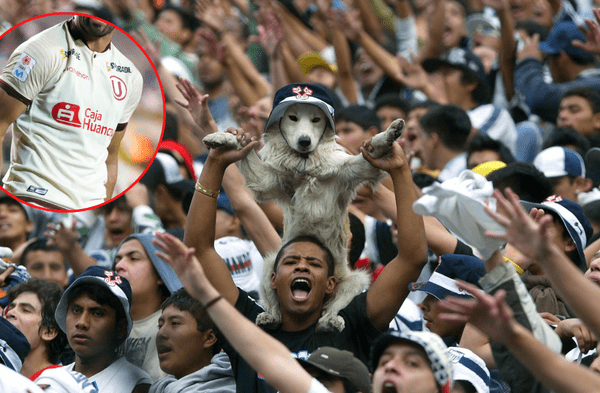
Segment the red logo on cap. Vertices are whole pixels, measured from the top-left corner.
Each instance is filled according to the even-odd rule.
[[[293,92],[296,93],[296,98],[299,99],[305,100],[312,96],[313,92],[310,88],[306,87],[305,86],[303,90],[301,86],[297,86],[292,89]]]
[[[116,284],[122,284],[121,276],[119,275],[115,276],[113,271],[107,271],[109,270],[105,271],[105,275],[107,276],[104,280],[109,286],[113,286]]]
[[[27,65],[26,66],[30,64],[31,60],[31,58],[27,55],[23,57],[22,61],[23,65]]]
[[[549,196],[546,200],[546,202],[553,202],[557,203],[562,201],[564,199],[561,196],[557,195],[551,195],[553,196]]]

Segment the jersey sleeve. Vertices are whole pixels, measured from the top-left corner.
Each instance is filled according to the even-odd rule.
[[[118,124],[126,124],[129,120],[133,113],[137,107],[140,101],[143,89],[143,79],[140,72],[136,69],[134,76],[132,79],[132,86],[130,87],[130,91],[125,109],[121,118]]]
[[[13,52],[0,76],[1,80],[16,91],[20,95],[30,102],[34,99],[43,88],[60,69],[61,61],[61,55],[60,50],[54,44],[54,40],[47,35],[40,34],[23,43]]]

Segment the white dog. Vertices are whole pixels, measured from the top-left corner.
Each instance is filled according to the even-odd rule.
[[[274,108],[267,122],[263,136],[264,145],[259,155],[252,150],[240,164],[240,169],[246,180],[246,185],[254,194],[258,201],[275,200],[282,209],[284,216],[284,232],[282,244],[299,236],[309,235],[317,238],[332,252],[335,263],[335,274],[338,284],[335,296],[324,305],[325,312],[319,321],[318,330],[343,329],[343,320],[337,314],[351,299],[368,285],[369,277],[363,272],[350,270],[347,260],[348,249],[347,208],[355,196],[358,188],[365,183],[375,186],[386,176],[385,172],[374,167],[360,155],[350,155],[335,140],[332,100],[318,85],[287,85],[276,94]],[[276,295],[268,283],[274,263],[274,256],[265,258],[264,272],[261,291],[261,303],[267,312],[260,315],[257,322],[261,324],[278,324],[281,319]],[[391,145],[401,135],[405,121],[398,119],[392,123],[388,129],[373,138],[371,156],[378,157],[391,153]],[[228,133],[215,133],[204,138],[204,143],[210,148],[221,146],[242,148],[235,135]]]

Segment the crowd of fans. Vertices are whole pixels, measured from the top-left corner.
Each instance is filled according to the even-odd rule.
[[[226,0],[76,0],[34,1],[0,0],[0,31],[14,30],[28,37],[26,19],[55,11],[88,13],[111,22],[135,38],[155,66],[164,92],[166,111],[164,133],[156,155],[141,180],[121,196],[94,210],[61,214],[34,208],[5,195],[0,197],[0,358],[0,391],[99,392],[478,392],[600,392],[600,363],[597,352],[600,311],[593,300],[600,293],[600,9],[590,0]],[[324,85],[334,103],[337,141],[350,154],[364,154],[371,138],[401,117],[407,124],[390,157],[367,160],[390,175],[376,189],[363,185],[349,208],[349,265],[370,275],[370,285],[356,291],[340,313],[341,325],[327,328],[317,323],[344,282],[336,282],[331,254],[315,237],[301,237],[282,245],[283,221],[281,209],[271,201],[257,202],[236,165],[253,147],[259,149],[275,92],[288,84]],[[230,126],[249,136],[241,150],[206,149],[201,138],[212,132],[233,132]],[[271,306],[279,309],[280,320],[264,319]],[[266,301],[271,290],[277,304]]]

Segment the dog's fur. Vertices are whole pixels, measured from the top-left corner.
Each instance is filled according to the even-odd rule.
[[[240,169],[246,180],[246,186],[251,189],[258,201],[275,200],[282,209],[284,216],[284,232],[282,244],[301,235],[309,235],[317,238],[333,253],[335,264],[335,275],[338,284],[335,295],[324,304],[324,311],[317,326],[318,330],[343,330],[343,319],[336,314],[355,296],[368,286],[369,278],[365,272],[350,270],[347,260],[349,233],[347,226],[347,208],[354,198],[359,187],[365,183],[374,187],[386,176],[385,172],[374,167],[360,155],[349,155],[335,140],[336,136],[327,118],[321,109],[312,104],[293,104],[286,109],[279,123],[275,122],[263,135],[264,145],[259,154],[252,150],[240,164]],[[281,321],[279,303],[275,292],[270,286],[270,279],[274,265],[274,254],[265,258],[264,272],[261,287],[261,304],[267,312],[258,316],[257,323],[267,325],[278,325]],[[404,120],[398,119],[384,132],[374,137],[372,143],[374,149],[370,154],[375,158],[391,153],[392,143],[400,136],[404,127]],[[234,134],[218,133],[204,137],[204,143],[210,148],[222,146],[242,148]]]

